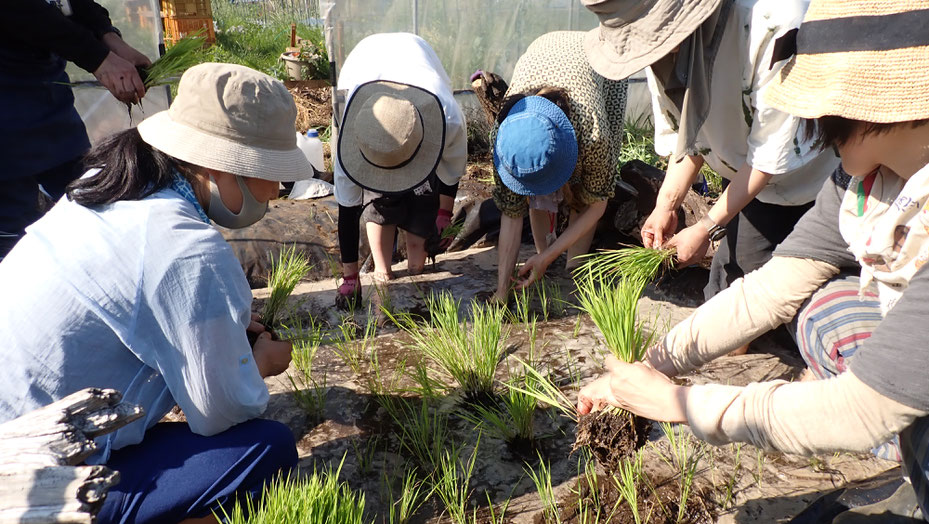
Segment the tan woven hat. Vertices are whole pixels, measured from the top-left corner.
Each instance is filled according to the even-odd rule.
[[[388,81],[374,81],[363,84],[356,89],[347,103],[338,145],[338,160],[345,174],[354,182],[363,188],[382,193],[397,193],[409,190],[423,183],[436,168],[443,152],[445,139],[445,115],[439,98],[434,94],[419,87]]]
[[[766,101],[774,107],[803,118],[817,118],[828,114],[877,124],[929,119],[929,0],[812,0],[802,25],[795,34],[795,45],[782,45],[797,53],[783,68],[766,93]]]
[[[314,170],[296,144],[295,121],[297,112],[293,97],[282,83],[265,74],[240,65],[213,63],[205,63],[190,68],[182,75],[176,97],[168,110],[159,112],[139,123],[138,130],[143,140],[166,154],[192,164],[242,176],[284,182],[313,178]]]
[[[584,41],[584,48],[589,62],[594,70],[600,75],[613,80],[621,80],[652,64],[667,55],[697,29],[719,6],[721,0],[581,0],[586,7],[599,17],[600,25],[587,34]]]

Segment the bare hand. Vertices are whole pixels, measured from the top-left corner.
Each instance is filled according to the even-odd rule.
[[[264,377],[274,376],[283,373],[288,367],[292,358],[292,345],[290,341],[273,341],[270,332],[264,332],[259,335],[253,347],[253,355],[260,374]]]
[[[261,319],[259,313],[252,313],[251,316],[250,322],[247,328],[247,332],[251,332],[257,334],[265,332],[266,330],[265,326],[260,321]]]
[[[517,275],[518,279],[515,288],[517,290],[525,288],[543,277],[549,265],[549,263],[542,254],[536,254],[527,260],[520,268]]]
[[[681,231],[669,240],[666,247],[672,247],[676,249],[677,267],[685,267],[700,262],[705,256],[710,244],[708,233],[704,227],[699,223],[686,228]]]
[[[443,213],[441,209],[440,209],[435,222],[438,233],[439,231],[440,239],[439,245],[442,250],[444,250],[448,248],[454,240],[452,236],[442,238],[445,231],[451,224],[451,215],[447,213]]]
[[[111,51],[93,74],[101,84],[109,90],[117,99],[126,104],[137,103],[145,94],[145,89],[142,81],[133,64]]]
[[[677,228],[678,221],[677,212],[673,211],[670,212],[656,208],[649,216],[644,223],[641,229],[642,242],[644,247],[649,248],[661,248],[667,240],[673,236]]]
[[[630,364],[621,362],[612,356],[608,356],[604,364],[608,372],[581,390],[578,397],[578,413],[584,415],[609,405],[623,409],[652,420],[680,423],[686,423],[686,400],[687,388],[675,384],[665,375],[641,362]]]
[[[151,65],[151,60],[146,56],[131,46],[115,33],[109,32],[104,35],[102,39],[111,51],[135,66],[147,67]]]

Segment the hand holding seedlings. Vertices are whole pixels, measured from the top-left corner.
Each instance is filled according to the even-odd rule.
[[[100,65],[93,73],[96,78],[104,86],[120,101],[127,104],[137,103],[145,94],[145,88],[137,70],[131,62],[111,51]]]
[[[710,244],[709,235],[706,228],[702,224],[698,223],[684,229],[675,235],[666,243],[665,248],[674,248],[676,251],[678,267],[686,267],[693,264],[699,263],[705,256]]]
[[[128,44],[117,34],[113,32],[108,32],[102,38],[103,41],[111,51],[129,62],[133,65],[139,67],[149,67],[152,63],[148,57]]]
[[[266,331],[266,327],[261,323],[261,319],[260,315],[256,313],[252,313],[249,325],[247,328],[247,333],[252,333],[257,336]]]
[[[292,343],[289,341],[272,340],[271,332],[263,332],[258,337],[253,348],[253,355],[260,374],[264,378],[281,374],[288,368],[292,357]]]
[[[520,268],[518,272],[518,278],[515,284],[515,289],[519,290],[527,287],[543,277],[550,263],[542,254],[536,254],[529,258]]]
[[[623,409],[651,420],[680,423],[686,423],[686,400],[687,388],[675,384],[666,376],[642,362],[624,363],[609,355],[604,362],[608,372],[581,390],[578,396],[578,412],[583,415],[610,405]]]

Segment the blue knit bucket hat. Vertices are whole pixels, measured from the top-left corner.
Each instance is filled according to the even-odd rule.
[[[515,193],[522,195],[549,195],[562,187],[571,177],[577,163],[578,149],[574,128],[563,111],[552,102],[542,96],[528,96],[516,102],[512,107],[498,129],[493,153],[494,165],[503,183]]]

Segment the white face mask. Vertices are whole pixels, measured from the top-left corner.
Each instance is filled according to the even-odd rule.
[[[259,203],[248,189],[241,176],[234,175],[243,197],[242,207],[238,214],[231,212],[223,202],[218,188],[212,175],[210,175],[210,199],[206,209],[207,216],[217,224],[223,227],[234,229],[243,228],[253,224],[264,216],[268,208],[268,203]]]

